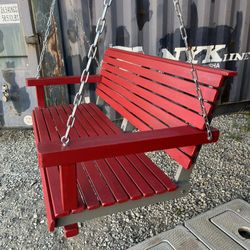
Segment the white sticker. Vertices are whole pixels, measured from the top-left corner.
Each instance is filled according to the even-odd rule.
[[[1,4],[0,7],[0,24],[20,23],[20,18],[18,8],[18,4]]]
[[[30,115],[26,115],[24,118],[24,123],[29,126],[32,126],[33,125],[32,118]]]

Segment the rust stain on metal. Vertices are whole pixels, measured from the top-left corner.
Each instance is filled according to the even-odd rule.
[[[62,74],[63,63],[62,56],[60,52],[58,34],[58,30],[55,18],[53,18],[52,21],[51,35],[49,36],[48,41],[48,51],[52,56],[55,60],[56,64],[52,74],[55,76],[61,76]]]

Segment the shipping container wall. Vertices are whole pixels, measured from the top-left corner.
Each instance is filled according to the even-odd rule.
[[[230,69],[238,71],[238,76],[228,81],[221,98],[222,103],[246,101],[250,101],[250,89],[249,85],[250,75],[250,34],[249,30],[250,14],[250,1],[246,0],[180,0],[180,4],[182,9],[184,19],[187,29],[189,43],[193,50],[195,63],[207,65],[211,67]],[[185,60],[184,44],[181,38],[179,28],[179,23],[174,8],[172,0],[113,0],[112,5],[107,15],[107,20],[105,33],[99,43],[97,59],[92,69],[93,73],[98,69],[97,65],[100,64],[105,49],[111,46],[118,46],[133,47],[142,46],[144,53],[177,60]],[[65,51],[65,62],[68,74],[79,74],[86,63],[86,54],[90,44],[93,40],[95,27],[98,19],[102,12],[103,4],[101,0],[60,0],[60,8],[61,22],[63,34],[63,39]],[[70,91],[71,99],[76,90],[74,86]]]
[[[0,0],[0,127],[14,127],[12,128],[23,127],[30,128],[32,124],[32,119],[31,115],[32,111],[37,104],[35,88],[27,88],[25,80],[27,78],[35,77],[37,73],[37,68],[39,59],[39,55],[41,51],[49,15],[51,0],[45,0],[41,1],[35,0]],[[54,14],[52,20],[50,32],[48,39],[48,44],[42,65],[41,75],[46,76],[59,76],[65,74],[63,62],[63,53],[58,8],[56,3]],[[64,103],[68,103],[68,89],[64,86],[58,86],[54,87],[46,87],[47,105]]]

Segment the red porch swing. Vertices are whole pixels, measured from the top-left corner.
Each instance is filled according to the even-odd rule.
[[[90,47],[87,65],[83,72],[81,77],[64,77],[27,79],[27,86],[35,86],[37,91],[38,105],[33,112],[33,124],[49,229],[53,231],[55,227],[63,226],[67,238],[78,234],[77,222],[85,221],[97,217],[183,196],[189,188],[189,180],[192,168],[202,144],[218,141],[219,131],[210,127],[209,122],[212,116],[212,111],[219,95],[219,91],[227,77],[236,75],[235,72],[193,65],[192,53],[187,44],[187,38],[178,0],[174,0],[175,7],[181,24],[181,33],[187,49],[187,55],[192,64],[164,59],[152,56],[112,49],[107,49],[104,55],[100,76],[89,76],[89,68],[96,53],[98,40],[105,27],[105,17],[112,0],[104,1],[103,13],[97,24],[95,41]],[[96,104],[88,104],[82,103],[82,95],[85,83],[98,83],[96,94],[140,131],[133,133],[124,133],[109,120],[100,110]],[[46,108],[44,96],[44,86],[64,84],[74,84],[80,82],[80,89],[75,98],[74,105],[61,105]],[[143,153],[154,150],[164,150],[169,156],[181,164],[173,181]],[[54,7],[55,0],[50,9]]]

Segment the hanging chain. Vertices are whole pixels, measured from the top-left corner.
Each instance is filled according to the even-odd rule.
[[[213,139],[211,129],[208,118],[205,106],[203,97],[198,78],[198,74],[193,62],[194,59],[192,51],[192,48],[189,46],[188,41],[187,33],[184,22],[180,5],[179,0],[173,0],[173,2],[175,9],[180,25],[179,30],[180,28],[180,33],[185,45],[186,51],[185,51],[187,58],[191,65],[191,69],[192,79],[196,86],[196,93],[200,104],[202,115],[203,116],[207,132],[207,136],[209,141]]]
[[[39,62],[37,68],[36,76],[34,77],[38,78],[40,77],[40,73],[45,54],[48,44],[48,38],[50,34],[52,22],[52,19],[54,15],[54,11],[56,2],[56,0],[53,0],[51,5],[50,10],[49,16],[46,27],[45,36],[43,42],[42,50],[40,54]]]
[[[83,94],[85,83],[87,83],[89,76],[90,72],[89,72],[91,64],[96,55],[98,41],[100,37],[104,30],[106,22],[106,16],[108,9],[110,6],[112,2],[112,0],[104,0],[103,5],[104,3],[104,8],[101,16],[98,20],[96,27],[96,33],[94,41],[90,46],[87,57],[88,57],[88,60],[85,68],[82,72],[80,82],[81,82],[79,90],[74,99],[73,106],[74,104],[73,110],[71,114],[68,118],[66,126],[67,126],[65,134],[61,139],[63,146],[67,146],[69,142],[69,133],[71,129],[74,125],[75,119],[75,115],[78,107],[81,103],[83,98]]]
[[[82,37],[81,35],[79,36],[80,40],[80,41],[84,43],[85,42],[87,43],[90,48],[91,44],[88,39],[86,34],[83,29],[83,27],[84,27],[82,22],[81,21],[77,11],[74,7],[73,4],[72,0],[70,0],[70,4],[72,8],[74,13],[74,17],[76,22],[79,29],[79,31],[80,29],[82,33]],[[95,55],[94,59],[98,67],[100,67],[100,63]]]

